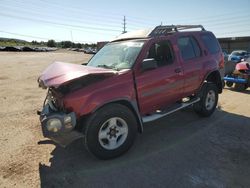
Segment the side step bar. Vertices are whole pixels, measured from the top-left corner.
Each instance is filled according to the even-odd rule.
[[[200,98],[195,98],[188,101],[189,102],[184,102],[179,104],[175,104],[175,105],[169,107],[163,111],[154,113],[154,114],[142,117],[142,119],[143,123],[150,122],[156,120],[172,113],[184,108],[193,104],[200,101]]]

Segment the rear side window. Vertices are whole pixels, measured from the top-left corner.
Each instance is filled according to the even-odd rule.
[[[181,54],[181,55],[184,60],[188,60],[193,58],[200,57],[201,55],[201,51],[199,46],[197,42],[193,37],[189,36],[187,37],[182,37],[178,39],[178,44]]]
[[[203,34],[201,37],[204,44],[208,50],[211,54],[214,54],[220,51],[220,47],[217,40],[213,35],[209,34]]]

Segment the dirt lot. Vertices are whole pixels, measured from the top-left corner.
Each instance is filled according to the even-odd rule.
[[[60,51],[45,53],[28,53],[0,52],[0,145],[0,187],[250,187],[250,89],[243,93],[239,93],[226,88],[220,97],[218,108],[211,118],[200,118],[189,108],[152,123],[145,125],[144,134],[138,136],[136,142],[130,151],[117,159],[106,161],[97,160],[87,153],[80,140],[73,143],[65,149],[61,148],[42,136],[36,111],[40,109],[45,96],[45,91],[37,87],[36,79],[45,67],[54,61],[61,61],[81,64],[91,57],[83,53]]]

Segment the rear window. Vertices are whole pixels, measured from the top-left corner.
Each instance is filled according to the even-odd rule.
[[[214,54],[220,51],[220,47],[218,42],[216,38],[213,35],[209,34],[205,34],[201,36],[203,42],[206,47],[211,54]]]

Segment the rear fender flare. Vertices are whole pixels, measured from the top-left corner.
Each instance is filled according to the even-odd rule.
[[[222,80],[220,72],[217,70],[211,70],[213,71],[209,71],[206,75],[203,82],[201,84],[198,91],[200,91],[200,90],[204,84],[204,83],[209,82],[215,83],[218,88],[219,93],[222,93],[223,85],[223,80]]]

